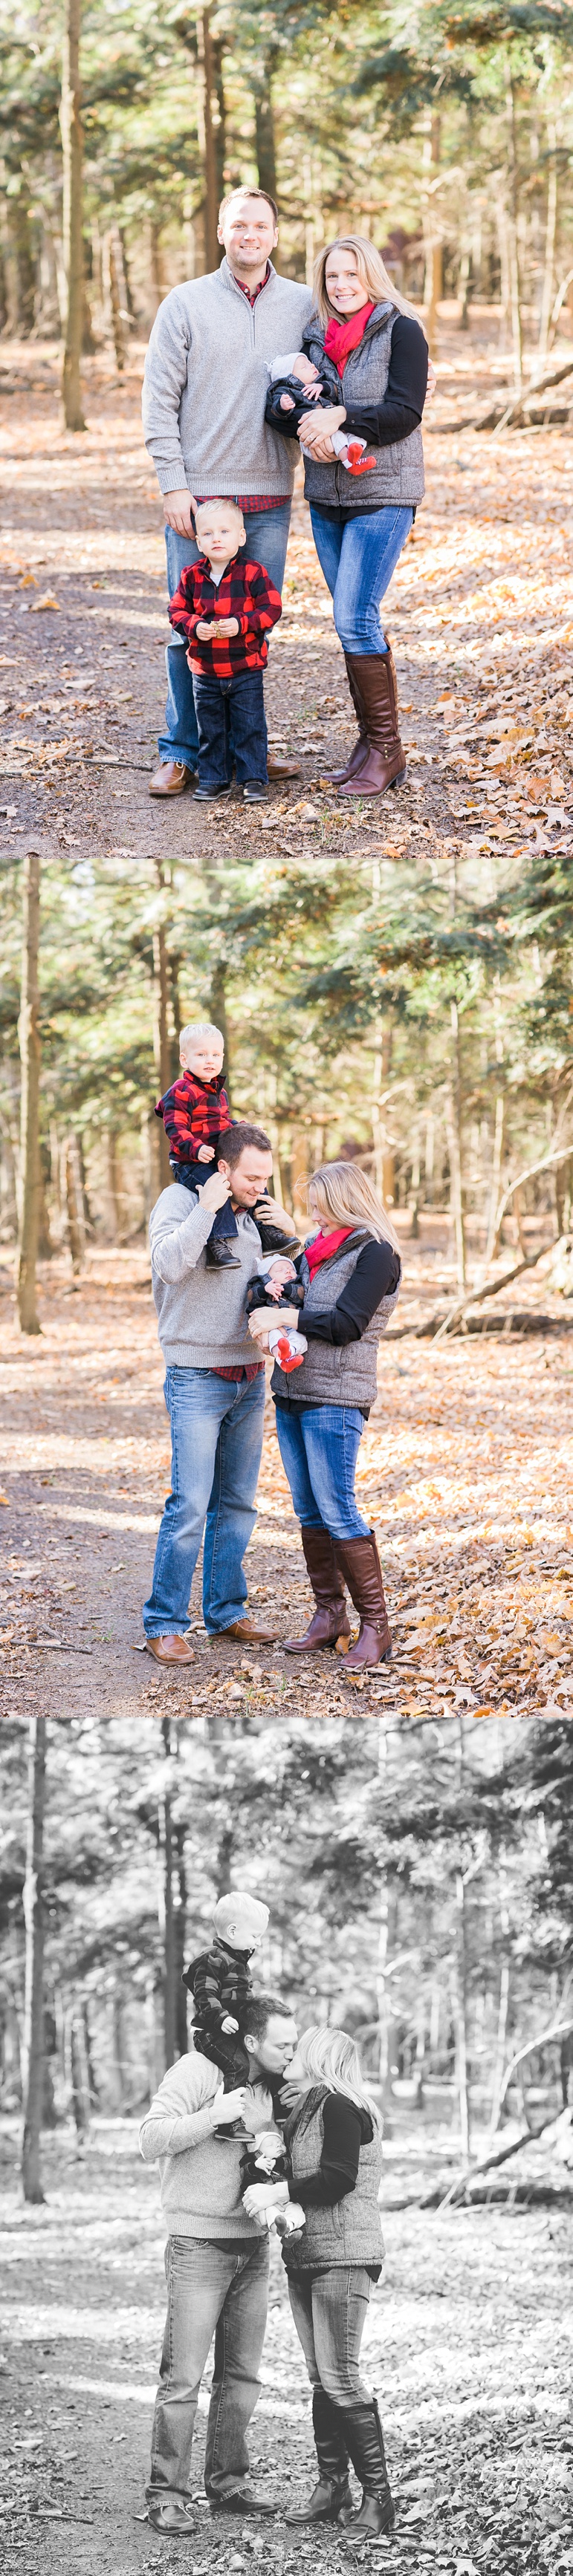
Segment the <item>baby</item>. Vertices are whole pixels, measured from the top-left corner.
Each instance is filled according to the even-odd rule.
[[[183,1073],[156,1104],[155,1115],[162,1117],[170,1147],[170,1168],[175,1179],[185,1188],[196,1190],[207,1178],[209,1168],[216,1170],[221,1141],[232,1124],[228,1099],[223,1081],[224,1040],[221,1031],[212,1024],[198,1021],[186,1026],[180,1033],[180,1061]],[[237,1236],[236,1220],[229,1201],[215,1212],[205,1252],[206,1267],[240,1266],[232,1252],[232,1238]]]
[[[221,2068],[225,2093],[245,2084],[249,2076],[249,2059],[241,2033],[249,2028],[248,2012],[251,1995],[250,1961],[261,1942],[270,1920],[267,1906],[239,1889],[217,1901],[213,1916],[215,1938],[208,1950],[199,1953],[185,1972],[183,1980],[192,1994],[195,2010],[194,2044],[202,2054]],[[213,2133],[225,2140],[244,2134],[240,2121],[224,2125]]]
[[[332,406],[332,394],[324,385],[317,368],[304,353],[290,353],[269,363],[271,390],[267,399],[265,416],[271,425],[278,425],[279,412],[298,413],[292,427],[297,431],[300,421],[311,404],[325,409]],[[365,453],[367,441],[354,435],[349,435],[342,428],[331,433],[332,445],[336,455],[347,470],[355,475],[375,469],[376,458]],[[305,389],[304,396],[299,392],[302,385]]]
[[[249,2140],[241,2160],[243,2198],[245,2189],[267,2183],[271,2186],[278,2181],[288,2179],[289,2164],[280,2130],[274,2126],[258,2132]],[[268,2228],[273,2227],[280,2236],[299,2231],[304,2224],[304,2212],[299,2204],[291,2201],[278,2211],[271,2196],[267,2209],[263,2207],[258,2214],[257,2223]]]
[[[304,1288],[298,1278],[295,1264],[290,1258],[274,1254],[259,1259],[247,1289],[246,1310],[248,1314],[259,1308],[267,1309],[270,1302],[288,1309],[302,1306],[304,1299]],[[290,1325],[281,1325],[277,1317],[276,1329],[272,1324],[268,1336],[268,1349],[286,1374],[301,1365],[308,1346],[305,1337]]]

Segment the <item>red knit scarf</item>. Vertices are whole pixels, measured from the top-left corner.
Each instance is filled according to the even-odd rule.
[[[313,1241],[305,1247],[306,1257],[311,1278],[319,1265],[334,1255],[346,1239],[356,1230],[353,1225],[337,1229],[326,1235],[321,1230]]]
[[[360,310],[353,314],[344,322],[332,318],[329,322],[325,333],[324,346],[325,353],[332,358],[339,374],[342,375],[344,364],[347,357],[359,344],[371,315],[375,309],[374,302],[367,302]]]

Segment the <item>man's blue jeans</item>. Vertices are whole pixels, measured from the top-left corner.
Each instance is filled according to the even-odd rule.
[[[246,2240],[242,2248],[190,2237],[169,2237],[165,2258],[168,2306],[151,2442],[151,2472],[146,2494],[150,2504],[164,2494],[186,2496],[190,2474],[192,2441],[199,2390],[214,2335],[214,2367],[206,2438],[205,2483],[207,2494],[220,2495],[241,2485],[250,2467],[245,2435],[259,2395],[258,2371],[264,2340],[268,2299],[269,2239]]]
[[[221,679],[213,673],[193,674],[193,686],[199,745],[199,779],[201,787],[218,788],[230,783],[234,750],[237,783],[242,785],[249,780],[267,783],[267,735],[264,705],[262,669],[238,672],[229,678]]]
[[[333,2405],[345,2410],[371,2403],[371,2390],[360,2375],[359,2357],[372,2283],[368,2271],[359,2266],[334,2266],[322,2272],[302,2272],[289,2274],[289,2298],[296,2328],[306,2360],[309,2378],[313,2387],[321,2385]]]
[[[381,604],[413,521],[413,508],[391,505],[376,511],[354,514],[345,524],[339,523],[315,506],[310,507],[314,541],[323,573],[333,599],[335,627],[345,652],[358,655],[381,655],[387,651],[387,640],[381,616]]]
[[[185,637],[173,635],[165,654],[168,692],[165,719],[165,730],[158,743],[160,762],[175,760],[194,771],[198,764],[198,738],[192,678],[187,662]],[[277,509],[249,514],[246,519],[247,543],[245,553],[250,560],[264,563],[276,588],[282,593],[291,510],[291,504],[288,500]],[[169,598],[175,594],[184,567],[198,559],[198,549],[194,541],[166,528],[167,576]]]
[[[354,1490],[355,1469],[360,1439],[364,1425],[362,1413],[357,1409],[327,1404],[306,1408],[293,1403],[292,1407],[276,1405],[277,1433],[281,1455],[290,1487],[294,1509],[303,1527],[325,1528],[336,1541],[369,1534],[369,1524],[357,1507]]]
[[[143,1610],[145,1635],[184,1634],[188,1626],[191,1584],[205,1527],[203,1563],[203,1615],[209,1633],[223,1631],[243,1616],[248,1589],[242,1562],[256,1519],[254,1504],[262,1447],[265,1388],[264,1368],[254,1379],[226,1380],[210,1370],[176,1367],[167,1369],[164,1392],[172,1433],[172,1486],[165,1505],[157,1542],[151,1595]]]

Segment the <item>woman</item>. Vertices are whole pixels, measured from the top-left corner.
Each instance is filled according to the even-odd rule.
[[[308,1340],[308,1351],[293,1376],[275,1365],[271,1381],[279,1444],[301,1530],[302,1546],[317,1609],[304,1636],[287,1641],[287,1652],[300,1653],[335,1644],[344,1653],[350,1634],[345,1598],[345,1582],[360,1618],[360,1636],[347,1655],[346,1672],[376,1665],[392,1653],[376,1536],[356,1504],[354,1481],[360,1437],[377,1391],[377,1347],[399,1295],[401,1264],[398,1238],[386,1210],[365,1175],[354,1165],[337,1162],[318,1168],[309,1184],[309,1204],[319,1229],[310,1237],[298,1266],[305,1292],[303,1309],[281,1309],[281,1320],[295,1323]],[[276,1310],[260,1307],[249,1319],[250,1334],[265,1347]]]
[[[379,2277],[384,2250],[377,2203],[382,2166],[381,2122],[363,2086],[358,2054],[352,2039],[340,2029],[309,2028],[299,2043],[280,2093],[287,2115],[284,2133],[292,2177],[269,2188],[255,2184],[245,2195],[245,2210],[254,2218],[283,2209],[291,2198],[303,2206],[305,2219],[303,2231],[285,2235],[283,2246],[291,2307],[313,2390],[313,2423],[319,2478],[309,2502],[287,2515],[289,2523],[304,2524],[334,2521],[344,2514],[346,2539],[356,2548],[393,2530],[394,2509],[389,2485],[378,2405],[360,2373],[360,2348],[372,2282]],[[354,2512],[348,2477],[349,2457],[363,2487],[362,2507]]]
[[[349,234],[328,245],[316,260],[314,276],[315,311],[303,334],[303,348],[332,392],[332,408],[305,412],[296,433],[305,452],[305,489],[319,561],[334,602],[335,625],[344,651],[350,691],[358,722],[358,737],[347,763],[331,774],[342,795],[376,796],[405,776],[405,755],[400,741],[395,666],[381,617],[381,605],[425,488],[420,424],[428,385],[428,350],[420,324],[391,281],[378,250],[364,237]],[[343,426],[376,450],[376,469],[356,481],[334,457],[331,434]],[[289,435],[289,415],[276,416],[274,426]]]

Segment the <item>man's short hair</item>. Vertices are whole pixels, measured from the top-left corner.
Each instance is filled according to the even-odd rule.
[[[275,225],[278,226],[279,218],[278,206],[274,198],[265,190],[257,186],[246,183],[239,185],[228,193],[221,202],[219,209],[218,220],[220,226],[230,204],[241,195],[265,201],[269,206],[273,214]]]
[[[269,1138],[261,1128],[244,1121],[235,1124],[221,1135],[219,1151],[224,1161],[234,1170],[244,1149],[250,1148],[262,1152],[272,1154],[272,1148]]]
[[[284,2020],[293,2018],[291,2008],[284,2000],[268,1994],[261,1994],[250,1998],[244,2017],[244,2027],[249,2036],[261,2041],[264,2037],[270,2018],[276,2016]]]

